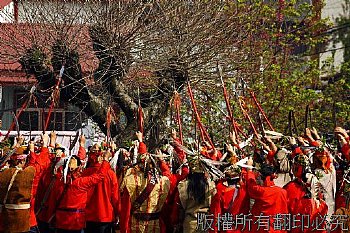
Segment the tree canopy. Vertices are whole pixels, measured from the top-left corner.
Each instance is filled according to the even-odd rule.
[[[252,90],[277,132],[288,132],[288,113],[293,109],[298,128],[302,129],[307,104],[312,110],[312,123],[327,131],[334,126],[332,121],[323,122],[322,117],[333,112],[323,103],[333,96],[327,92],[318,92],[320,85],[320,72],[317,53],[329,39],[327,35],[327,20],[321,19],[322,1],[315,1],[311,4],[296,0],[286,1],[239,0],[233,1],[217,0],[195,1],[168,0],[156,1],[63,1],[19,1],[21,15],[18,23],[12,25],[10,30],[0,30],[0,41],[12,54],[0,54],[1,58],[13,62],[19,62],[28,75],[34,75],[40,87],[38,91],[53,90],[61,66],[65,67],[60,88],[60,101],[72,103],[83,111],[106,132],[106,120],[109,107],[115,110],[117,117],[113,120],[110,128],[112,136],[124,143],[137,128],[138,104],[143,107],[145,131],[151,144],[157,144],[161,135],[170,127],[176,127],[174,111],[171,107],[174,91],[181,93],[182,102],[181,109],[185,134],[194,138],[196,124],[186,87],[187,81],[191,83],[202,121],[216,141],[222,139],[230,130],[218,67],[222,68],[222,77],[225,83],[235,119],[249,135],[252,130],[238,103],[239,99],[243,100],[254,125],[259,125],[258,110],[249,94]],[[338,114],[339,122],[345,122],[344,115]],[[344,100],[340,97],[334,100],[337,105]],[[118,121],[121,116],[125,117],[126,122]]]

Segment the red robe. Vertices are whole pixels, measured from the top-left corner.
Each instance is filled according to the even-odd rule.
[[[60,179],[62,178],[62,169],[60,169],[55,175],[50,171],[45,173],[42,178],[39,184],[39,189],[37,190],[43,190],[46,186],[46,190],[37,193],[37,203],[36,207],[37,219],[42,222],[47,223],[49,223],[50,218],[54,215],[56,203],[56,201],[55,197],[60,195],[61,194],[63,189],[63,185]],[[47,195],[46,200],[42,200],[46,194]],[[49,186],[53,186],[50,189]]]
[[[183,161],[185,157],[185,153],[180,147],[176,146],[175,145],[174,149],[178,156],[181,162],[182,161]],[[180,139],[176,138],[175,140],[177,143],[177,144],[181,145],[181,143]]]
[[[328,210],[327,204],[323,200],[319,201],[318,205],[315,200],[312,198],[302,198],[302,199],[298,201],[300,202],[300,206],[298,209],[299,212],[295,214],[300,214],[306,216],[310,216],[310,223],[316,222],[316,218],[318,218],[319,225],[320,224],[321,224],[318,228],[318,229],[314,226],[310,226],[310,227],[306,229],[296,228],[289,232],[294,233],[304,233],[302,232],[311,233],[326,233],[326,224],[324,221],[322,224],[322,217],[326,215]],[[301,217],[300,217],[296,219],[301,219]]]
[[[342,154],[344,158],[346,158],[347,161],[350,161],[350,146],[349,142],[348,142],[344,144],[341,149]]]
[[[303,152],[300,147],[296,146],[295,146],[292,152],[291,156],[292,160],[296,155],[300,154],[304,153]]]
[[[318,208],[315,199],[305,197],[306,193],[306,188],[301,182],[297,180],[293,180],[287,184],[284,188],[287,192],[288,198],[288,207],[290,214],[295,216],[299,214],[301,215],[310,216],[310,223],[316,219],[319,215],[323,216],[327,214],[328,207],[324,201],[320,201]],[[291,229],[290,233],[294,233],[311,232],[318,233],[316,232],[322,233],[326,231],[307,228],[302,229],[300,222],[303,217],[297,217],[295,222],[297,222],[296,226],[300,226],[301,227]],[[304,222],[308,220],[304,218]]]
[[[55,199],[58,204],[57,208],[55,212],[56,222],[56,228],[60,229],[71,230],[82,230],[85,226],[86,218],[85,214],[85,210],[88,200],[88,193],[90,189],[103,180],[110,169],[110,166],[108,162],[104,161],[101,166],[97,172],[89,176],[76,178],[71,183],[67,183],[64,188],[63,194],[57,195]]]
[[[290,182],[283,187],[287,192],[288,196],[288,208],[291,214],[292,213],[297,213],[298,210],[300,205],[299,200],[303,198],[306,194],[306,189],[303,185],[302,186],[298,180],[294,180]]]
[[[287,199],[287,194],[286,190],[274,185],[273,181],[271,181],[271,177],[267,177],[263,187],[256,183],[255,175],[252,171],[248,171],[248,177],[247,188],[249,196],[255,200],[254,204],[251,211],[253,221],[251,222],[252,232],[288,232],[285,230],[280,230],[274,229],[274,219],[277,214],[288,214]],[[266,225],[262,223],[264,223],[266,219],[268,220]],[[260,219],[257,217],[261,215],[262,216]]]
[[[172,224],[171,218],[169,218],[169,213],[173,213],[174,212],[173,208],[175,205],[175,194],[176,188],[180,181],[185,180],[189,173],[189,169],[187,166],[183,166],[181,172],[181,174],[175,173],[177,174],[172,174],[167,164],[164,161],[160,163],[160,167],[163,175],[168,177],[170,181],[170,189],[166,200],[163,206],[160,218],[161,228],[161,232],[167,232],[175,227]]]
[[[320,145],[320,143],[316,141],[310,141],[309,139],[309,142],[310,146],[319,147]]]
[[[50,166],[49,151],[47,147],[43,147],[40,153],[38,154],[34,152],[31,152],[29,158],[28,165],[26,166],[32,166],[36,169],[34,180],[33,179],[32,196],[30,206],[30,226],[32,227],[37,225],[36,217],[35,215],[35,211],[36,195],[39,188],[39,182],[44,173],[48,168]]]
[[[221,159],[222,155],[222,153],[218,150],[216,150],[216,154],[215,155],[215,150],[212,150],[212,149],[205,146],[206,147],[203,147],[201,151],[201,155],[202,155],[207,158],[212,160],[219,161]]]
[[[237,227],[233,224],[225,230],[221,227],[218,230],[218,224],[217,220],[218,220],[217,216],[224,216],[226,212],[230,214],[234,217],[240,214],[248,215],[250,207],[250,199],[247,192],[247,188],[245,183],[240,184],[240,187],[230,187],[226,185],[221,181],[216,185],[217,192],[214,197],[211,204],[210,211],[214,216],[214,222],[213,226],[214,230],[210,232],[222,232],[239,233],[243,230],[241,226],[237,226]],[[246,176],[246,172],[244,172],[243,176]],[[234,200],[232,204],[233,197]]]
[[[120,211],[120,207],[119,188],[118,180],[116,174],[110,169],[107,173],[105,177],[102,182],[98,183],[94,188],[89,190],[88,196],[88,200],[86,208],[86,221],[95,222],[102,222],[109,223],[115,221],[115,217],[119,215]],[[82,173],[82,177],[90,176],[97,172],[101,165],[100,163],[96,163],[87,169]]]
[[[273,151],[272,150],[268,151],[268,154],[266,156],[266,157],[270,164],[273,164],[275,154],[277,154]]]
[[[58,170],[56,176],[53,172],[53,169],[48,168],[44,170],[42,175],[38,186],[38,190],[36,196],[36,200],[35,209],[37,213],[38,211],[37,219],[43,222],[48,223],[55,210],[56,200],[50,197],[52,195],[57,195],[57,191],[59,194],[60,186],[60,180],[62,176],[62,167]],[[79,147],[77,156],[83,161],[86,157],[86,152],[84,147]],[[52,167],[54,167],[58,161],[57,162],[56,157],[53,157],[50,162]],[[65,153],[60,157],[65,159]],[[50,184],[53,187],[49,188]],[[43,199],[47,196],[45,200]]]

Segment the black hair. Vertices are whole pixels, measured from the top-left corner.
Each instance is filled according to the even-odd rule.
[[[188,185],[187,190],[188,197],[192,197],[194,199],[197,204],[203,204],[205,200],[206,190],[208,186],[208,183],[204,173],[190,173],[188,176],[188,181],[189,181]]]
[[[12,168],[17,166],[22,163],[25,159],[19,160],[15,159],[17,160],[13,160],[12,159],[8,160],[9,167],[11,167]]]
[[[235,177],[233,178],[226,178],[226,180],[229,186],[230,185],[237,185],[239,183],[240,179],[240,177]]]
[[[254,154],[253,157],[255,162],[260,164],[264,163],[265,154],[264,154],[263,150],[259,149],[255,149],[257,150],[254,150]]]
[[[120,177],[124,168],[124,166],[126,166],[127,165],[125,159],[123,150],[121,150],[117,161],[117,169],[116,174],[117,172],[118,177]]]
[[[64,147],[60,147],[58,148],[54,148],[55,152],[57,150],[62,150],[62,152],[65,152],[65,148]]]
[[[273,166],[269,164],[263,163],[262,165],[261,163],[260,173],[261,175],[263,180],[265,180],[267,176],[269,176],[275,173],[276,172],[276,168]]]

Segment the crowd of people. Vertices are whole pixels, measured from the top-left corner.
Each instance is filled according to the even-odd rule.
[[[118,148],[114,142],[97,143],[85,150],[86,140],[83,134],[79,139],[79,149],[76,155],[72,155],[61,145],[56,142],[57,137],[55,132],[42,134],[42,140],[25,142],[23,136],[18,136],[11,147],[6,142],[1,142],[0,170],[0,232],[82,233],[141,232],[333,232],[346,232],[348,227],[350,187],[348,163],[350,159],[349,135],[345,129],[338,127],[334,130],[335,146],[322,140],[315,128],[311,129],[306,128],[304,134],[298,137],[272,137],[266,136],[244,143],[234,132],[227,136],[228,142],[223,149],[214,148],[212,144],[205,141],[183,146],[174,129],[165,143],[149,153],[142,132],[136,132],[136,139],[130,148]]]

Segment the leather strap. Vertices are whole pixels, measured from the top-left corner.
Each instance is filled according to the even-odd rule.
[[[18,172],[22,169],[18,169],[18,167],[12,176],[10,181],[9,184],[6,194],[4,198],[3,203],[5,206],[8,196],[9,192],[12,186],[16,176],[17,176]]]
[[[132,205],[131,211],[134,212],[134,211],[139,209],[143,202],[148,198],[150,194],[153,190],[155,186],[155,183],[150,181],[149,181],[146,187],[141,193],[135,200]]]
[[[56,210],[66,212],[79,213],[83,213],[84,211],[84,209],[80,209],[70,208],[59,208]]]
[[[5,204],[5,208],[8,209],[14,209],[19,210],[28,209],[30,208],[30,204],[29,203],[27,204]]]
[[[137,219],[142,221],[146,221],[155,220],[159,219],[160,213],[158,212],[154,212],[156,213],[134,213],[133,216]]]
[[[51,181],[47,190],[46,191],[44,196],[40,204],[40,207],[35,214],[36,215],[38,215],[44,207],[44,205],[48,198],[52,190],[54,184],[56,180],[56,176],[54,176]]]

